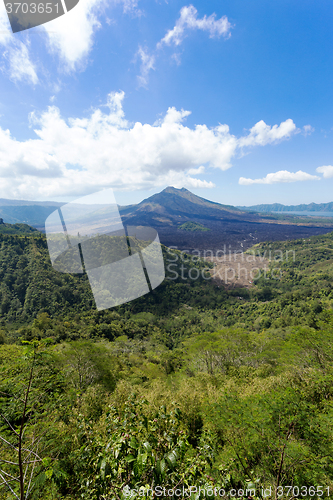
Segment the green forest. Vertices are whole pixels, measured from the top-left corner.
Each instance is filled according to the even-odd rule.
[[[243,255],[249,259],[253,254],[270,259],[269,273],[259,275],[251,288],[226,288],[209,277],[213,264],[192,255],[163,247],[166,275],[164,282],[150,293],[131,302],[109,310],[97,311],[86,275],[64,274],[51,267],[45,235],[20,229],[14,234],[0,234],[0,499],[87,500],[111,500],[167,498],[213,499],[218,498],[264,499],[329,498],[333,491],[333,234],[285,242],[258,243]]]

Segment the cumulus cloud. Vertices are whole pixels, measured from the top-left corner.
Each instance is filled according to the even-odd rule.
[[[319,173],[323,174],[324,179],[325,178],[329,178],[333,177],[333,166],[331,165],[326,165],[328,166],[323,166],[316,168],[316,171]]]
[[[299,181],[320,180],[319,176],[312,175],[300,170],[294,173],[286,170],[282,170],[274,173],[270,173],[266,175],[266,177],[258,179],[252,179],[248,178],[240,177],[239,182],[240,185],[265,184],[287,183]]]
[[[188,170],[188,174],[192,175],[196,175],[205,173],[205,169],[206,170],[204,166],[201,166],[197,168],[192,168]]]
[[[12,81],[17,82],[26,82],[35,85],[38,83],[38,78],[36,68],[30,58],[29,49],[29,43],[25,44],[21,41],[15,38],[12,34],[7,14],[5,8],[4,3],[0,1],[0,46],[4,47],[5,49],[2,55],[4,63],[2,69],[3,72],[7,74]]]
[[[263,146],[270,143],[274,143],[291,137],[294,134],[299,132],[299,130],[291,119],[288,119],[279,125],[275,125],[272,127],[268,125],[262,120],[260,121],[251,128],[249,135],[241,139],[240,146],[254,146],[259,145]]]
[[[186,35],[187,31],[194,30],[201,30],[209,33],[210,38],[216,37],[218,38],[222,36],[226,38],[230,38],[230,31],[232,27],[226,16],[222,16],[220,19],[216,19],[216,14],[214,13],[207,17],[198,18],[198,10],[192,5],[188,6],[184,6],[180,11],[180,15],[172,29],[168,30],[166,34],[156,45],[155,54],[148,57],[147,51],[143,52],[144,60],[141,55],[142,63],[138,78],[140,86],[146,86],[147,84],[149,71],[154,68],[154,64],[158,55],[159,50],[166,46],[172,46],[179,47]],[[173,53],[172,58],[176,64],[180,64],[180,53]],[[145,59],[149,63],[145,65]],[[140,47],[138,51],[142,50]]]
[[[16,140],[8,130],[0,129],[0,196],[13,198],[42,199],[68,195],[79,196],[102,188],[111,187],[122,189],[134,189],[147,188],[171,184],[177,186],[200,187],[212,187],[213,183],[206,179],[199,179],[195,176],[206,174],[210,168],[225,170],[231,166],[232,160],[244,147],[247,136],[239,138],[231,134],[228,125],[218,125],[210,129],[204,124],[189,127],[184,123],[190,111],[169,108],[163,118],[154,124],[136,122],[131,124],[126,119],[123,108],[124,92],[114,92],[108,95],[106,111],[99,109],[94,110],[88,117],[66,119],[62,117],[59,109],[53,105],[39,115],[31,113],[30,122],[36,135],[34,139],[23,141]],[[279,131],[279,139],[288,138],[290,127],[284,128],[282,124],[271,129],[284,130],[284,135]],[[275,135],[268,135],[268,140],[256,142],[258,145],[275,142]]]
[[[157,44],[159,49],[163,44],[179,46],[184,38],[187,30],[198,30],[207,31],[210,37],[218,37],[222,36],[226,37],[230,36],[231,25],[226,16],[221,17],[220,19],[216,19],[216,15],[215,13],[207,17],[206,15],[202,18],[198,18],[198,10],[192,5],[182,7],[180,15],[173,29],[169,30],[162,40]]]

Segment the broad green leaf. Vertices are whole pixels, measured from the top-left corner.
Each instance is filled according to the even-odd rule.
[[[167,462],[171,469],[174,469],[176,465],[177,459],[179,458],[177,453],[174,449],[174,451],[170,452],[165,458]]]
[[[158,475],[159,476],[163,478],[161,479],[164,479],[167,467],[166,461],[163,458],[162,460],[158,460],[156,463],[156,469],[155,469]]]
[[[152,450],[152,448],[149,442],[145,441],[146,442],[143,442],[142,446],[146,449],[147,453],[150,453]]]
[[[139,447],[139,443],[135,437],[132,437],[129,444],[133,449],[138,449]]]

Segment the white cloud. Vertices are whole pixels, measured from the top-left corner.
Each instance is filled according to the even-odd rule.
[[[316,171],[319,173],[323,174],[324,179],[325,178],[329,178],[333,177],[333,166],[331,165],[326,165],[328,166],[323,166],[316,168]]]
[[[64,15],[57,18],[47,23],[42,26],[48,35],[48,42],[49,50],[57,54],[60,58],[63,64],[63,69],[69,71],[75,70],[84,63],[86,57],[92,48],[94,32],[101,26],[97,18],[97,14],[103,3],[103,0],[80,0],[78,4],[71,10]]]
[[[205,173],[205,167],[203,166],[201,166],[197,168],[192,168],[188,170],[188,174],[191,175],[197,175]]]
[[[226,38],[230,38],[230,31],[232,27],[226,15],[217,20],[215,13],[207,17],[206,15],[202,18],[198,18],[198,10],[192,5],[182,7],[179,17],[173,29],[169,30],[165,36],[157,43],[156,47],[155,54],[148,56],[146,48],[143,52],[140,46],[138,52],[141,58],[142,62],[138,79],[141,86],[147,86],[149,71],[154,68],[154,64],[158,55],[159,50],[164,46],[179,46],[185,37],[188,30],[198,30],[205,31],[209,33],[210,38],[223,36]],[[180,52],[171,55],[174,62],[180,66]]]
[[[303,135],[306,136],[310,135],[316,130],[310,125],[306,125],[304,126],[303,127]]]
[[[23,81],[35,85],[38,83],[38,78],[35,65],[31,62],[29,51],[29,42],[25,44],[13,36],[5,8],[4,3],[0,1],[0,46],[6,47],[2,55],[4,63],[2,71],[7,74],[12,81],[17,82]]]
[[[17,41],[14,46],[9,48],[8,52],[9,70],[9,74],[10,78],[14,81],[25,81],[34,85],[38,84],[38,78],[35,66],[30,59],[27,45],[26,45],[21,42]]]
[[[283,140],[289,138],[294,134],[299,132],[299,130],[291,119],[288,119],[279,125],[275,125],[272,127],[268,125],[262,120],[253,126],[250,130],[250,134],[242,139],[240,143],[241,146],[249,146],[264,145],[277,142],[283,139]]]
[[[155,56],[153,55],[149,55],[148,52],[147,48],[142,48],[140,45],[137,54],[141,60],[140,75],[136,78],[138,78],[139,85],[143,87],[147,85],[148,75],[150,71],[151,70],[155,69],[154,65],[155,61]]]
[[[171,58],[177,66],[180,66],[181,62],[181,57],[180,53],[176,53],[172,54]]]
[[[133,13],[136,15],[140,16],[142,13],[143,12],[139,9],[138,8],[138,0],[117,0],[116,3],[120,3],[119,2],[123,3],[124,14],[125,13]]]
[[[228,169],[232,165],[232,160],[244,147],[245,137],[238,138],[231,134],[227,125],[219,125],[210,129],[204,124],[189,128],[183,123],[191,112],[169,108],[164,117],[153,125],[138,122],[131,124],[126,120],[122,105],[124,98],[124,92],[114,92],[109,95],[107,102],[108,112],[97,109],[85,118],[71,118],[65,121],[57,107],[51,106],[39,116],[32,114],[30,120],[37,138],[24,141],[17,141],[8,130],[0,129],[0,197],[35,199],[51,198],[56,196],[81,195],[106,187],[125,189],[149,188],[169,184],[177,186],[200,187],[212,187],[213,183],[205,179],[197,179],[194,175],[203,175],[208,168]],[[271,128],[280,130],[278,139],[288,138],[290,127],[284,128],[283,124]],[[264,144],[275,141],[275,136],[269,135]]]
[[[274,173],[270,173],[266,175],[266,177],[259,179],[252,179],[248,178],[240,177],[239,182],[240,185],[265,184],[287,183],[299,181],[318,180],[321,179],[317,176],[309,174],[300,170],[294,173],[286,170],[282,170]]]
[[[6,44],[11,42],[12,37],[12,33],[10,29],[10,26],[4,3],[2,1],[0,4],[0,45],[6,45]]]
[[[60,58],[62,71],[73,71],[84,67],[89,53],[92,49],[94,34],[101,25],[98,19],[107,4],[107,0],[81,0],[74,8],[65,14],[41,26],[40,30],[45,32],[47,36],[47,47],[50,53],[54,53]],[[5,53],[10,68],[5,70],[13,80],[18,81],[24,80],[35,85],[38,80],[36,67],[30,60],[28,49],[28,42],[24,43],[12,35],[4,3],[0,0],[0,44],[8,49]],[[111,0],[111,5],[122,4],[124,12],[140,15],[141,11],[137,8],[138,0]]]
[[[80,68],[85,64],[87,56],[92,49],[94,33],[101,27],[98,17],[103,14],[104,10],[107,5],[107,0],[80,0],[76,6],[66,14],[42,26],[48,34],[49,48],[51,52],[57,53],[64,65],[62,69],[66,71],[72,71]],[[142,13],[138,8],[138,0],[111,0],[111,5],[123,4],[123,12],[138,15]]]
[[[205,15],[202,19],[198,18],[198,10],[192,5],[182,7],[180,12],[180,16],[173,29],[169,30],[163,39],[159,42],[158,47],[161,47],[163,44],[179,46],[184,39],[186,30],[200,30],[209,32],[210,37],[219,37],[222,35],[229,38],[230,34],[231,25],[226,16],[221,17],[220,19],[216,19],[216,14],[214,13],[208,17]]]

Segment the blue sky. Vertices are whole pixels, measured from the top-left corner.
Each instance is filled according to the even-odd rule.
[[[333,201],[333,154],[332,150],[333,116],[332,82],[333,78],[333,12],[329,1],[314,2],[266,1],[208,1],[80,0],[80,4],[67,14],[42,26],[16,34],[11,33],[4,7],[0,4],[0,198],[69,200],[104,188],[113,187],[119,204],[135,203],[167,186],[186,187],[200,196],[226,204],[243,205],[278,202],[288,204]]]

